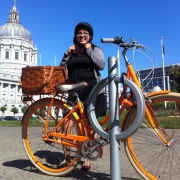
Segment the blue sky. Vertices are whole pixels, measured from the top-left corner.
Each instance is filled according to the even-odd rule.
[[[16,5],[20,15],[20,21],[22,25],[30,31],[32,38],[38,49],[39,54],[41,54],[41,65],[55,65],[55,55],[56,57],[56,65],[58,65],[61,60],[63,54],[73,42],[72,42],[75,25],[80,22],[83,21],[89,22],[93,27],[94,31],[94,35],[93,42],[98,46],[102,48],[104,52],[106,63],[108,58],[108,57],[117,55],[117,46],[113,44],[103,44],[100,42],[101,38],[121,36],[129,43],[131,37],[135,37],[138,42],[151,48],[154,53],[156,58],[156,62],[155,66],[162,66],[161,42],[160,39],[162,37],[164,41],[165,52],[164,61],[165,59],[164,65],[178,64],[180,61],[180,15],[179,11],[180,7],[180,0],[16,0]],[[10,10],[11,10],[15,0],[0,0],[0,26],[6,23],[8,19]],[[150,63],[141,56],[137,59],[135,59],[138,66],[135,66],[139,69],[152,68]],[[108,73],[108,62],[102,73],[103,77],[106,77]],[[121,72],[125,71],[124,62],[121,55]],[[132,63],[132,52],[128,52],[128,57]]]

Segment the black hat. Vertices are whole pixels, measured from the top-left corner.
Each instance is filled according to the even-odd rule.
[[[93,39],[93,29],[91,25],[89,23],[85,22],[81,22],[77,24],[75,28],[74,33],[76,35],[79,28],[84,27],[82,28],[86,28],[92,37]]]

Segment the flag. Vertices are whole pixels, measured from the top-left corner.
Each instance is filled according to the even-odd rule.
[[[161,39],[162,51],[163,56],[165,53],[164,43],[162,37]]]
[[[162,53],[165,54],[165,51],[164,44],[163,42]]]

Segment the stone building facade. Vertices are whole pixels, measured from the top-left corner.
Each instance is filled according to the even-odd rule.
[[[19,113],[15,116],[22,116],[21,109],[23,105],[21,98],[22,92],[20,84],[20,79],[23,67],[30,66],[36,66],[38,58],[38,50],[35,44],[33,43],[30,32],[20,23],[19,18],[19,13],[17,9],[15,4],[10,12],[10,15],[8,20],[4,25],[0,26],[0,107],[5,106],[7,109],[3,116],[11,116],[15,115],[10,111],[14,107],[18,108]],[[2,115],[0,111],[0,116]]]

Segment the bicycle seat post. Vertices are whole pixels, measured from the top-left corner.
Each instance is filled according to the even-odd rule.
[[[119,126],[119,113],[118,98],[119,100],[118,93],[118,85],[119,84],[115,83],[114,79],[118,74],[117,62],[117,58],[113,56],[108,58],[108,75],[109,73],[108,79],[109,97],[109,105],[110,123],[110,168],[111,180],[120,180],[121,178],[120,158],[119,143],[118,139],[116,139],[116,134],[118,134],[120,133]]]

